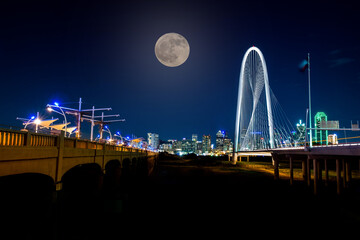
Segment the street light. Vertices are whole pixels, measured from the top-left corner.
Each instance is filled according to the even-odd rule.
[[[38,133],[38,127],[41,123],[41,118],[40,120],[38,116],[34,121],[35,125],[36,123],[36,128],[35,132]]]
[[[29,119],[19,118],[18,116],[17,120],[27,121],[25,122],[27,123],[23,123],[24,127],[25,130],[26,128],[29,124],[35,124],[36,126],[35,131],[37,134],[38,130],[38,126],[41,125],[42,121],[39,116],[39,112],[37,112],[37,117],[33,116]]]
[[[32,116],[25,124],[24,128],[25,130],[27,126],[30,122],[30,121],[35,119],[35,116]]]
[[[96,141],[100,139],[100,134],[98,135],[97,136],[94,141]]]
[[[67,121],[66,116],[62,108],[62,106],[61,108],[57,102],[54,102],[54,105],[52,105],[48,104],[47,107],[47,111],[51,112],[55,112],[61,115],[63,115],[65,122],[65,135],[66,137],[67,129]],[[56,107],[60,109],[61,111],[61,113],[53,109],[52,107]]]
[[[108,132],[110,136],[111,141],[112,139],[112,135],[107,125],[103,127],[107,130],[102,130]]]
[[[124,144],[124,141],[122,136],[119,131],[117,132],[112,136],[116,137],[115,136],[120,138],[120,143],[121,145]]]

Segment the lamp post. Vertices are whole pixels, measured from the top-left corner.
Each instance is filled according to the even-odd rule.
[[[65,135],[66,137],[67,129],[67,121],[66,116],[62,108],[62,106],[61,108],[57,102],[55,102],[54,105],[52,105],[48,104],[47,107],[47,111],[51,112],[55,112],[61,115],[63,115],[65,123]],[[60,112],[59,112],[53,109],[52,107],[56,107],[60,109],[62,111]]]
[[[309,99],[309,117],[310,133],[310,141],[309,145],[311,149],[312,145],[312,132],[311,127],[312,129],[312,124],[311,117],[312,119],[311,104],[311,96],[310,79],[310,53],[308,53],[308,82]]]
[[[115,138],[115,136],[120,138],[120,143],[121,145],[125,143],[124,142],[122,135],[121,136],[120,132],[116,132],[114,135]]]
[[[24,124],[25,125],[24,128],[25,130],[27,126],[30,122],[30,121],[35,119],[35,116],[33,116]]]
[[[97,136],[94,141],[96,141],[100,139],[100,134],[98,135]]]
[[[36,125],[36,127],[35,132],[38,133],[38,127],[41,123],[41,119],[39,117],[39,112],[37,112],[37,117],[34,121],[34,122]]]
[[[39,117],[39,112],[37,112],[37,117],[33,116],[29,119],[21,118],[17,117],[17,121],[18,120],[26,121],[27,122],[22,124],[25,125],[24,128],[26,131],[26,127],[30,124],[34,124],[36,125],[35,130],[36,134],[38,131],[38,127],[42,122],[42,121]]]
[[[104,130],[102,131],[105,131],[109,133],[111,141],[112,139],[112,135],[110,129],[109,130],[108,126],[103,127],[107,130],[102,129]]]

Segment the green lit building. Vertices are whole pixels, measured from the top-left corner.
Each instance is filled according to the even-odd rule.
[[[318,130],[318,128],[324,128],[324,126],[327,126],[327,115],[323,112],[319,112],[315,115],[314,120],[315,134],[313,138],[314,143],[317,145],[328,145],[328,130]]]

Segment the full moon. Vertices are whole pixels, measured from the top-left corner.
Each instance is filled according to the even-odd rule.
[[[166,33],[160,37],[157,41],[155,45],[155,54],[158,60],[164,65],[170,67],[176,67],[182,64],[186,61],[188,57],[190,52],[190,48],[188,43],[186,39],[182,35],[175,33]]]

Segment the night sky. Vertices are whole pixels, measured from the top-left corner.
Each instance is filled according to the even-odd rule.
[[[0,124],[21,127],[21,122],[15,117],[30,117],[38,112],[46,118],[52,118],[45,110],[46,104],[56,101],[64,106],[76,108],[76,103],[81,96],[84,108],[99,107],[112,107],[113,111],[105,114],[120,114],[127,122],[109,125],[112,132],[120,131],[124,135],[134,135],[145,138],[147,132],[159,133],[161,140],[191,138],[191,134],[211,134],[213,138],[219,129],[227,131],[232,139],[234,134],[237,94],[240,68],[243,55],[249,47],[256,45],[263,53],[267,64],[270,86],[293,125],[300,119],[304,120],[308,101],[307,74],[298,71],[298,64],[311,52],[312,109],[314,114],[318,111],[324,111],[330,120],[340,120],[340,127],[350,127],[350,120],[360,120],[360,19],[356,1],[235,1],[149,1],[59,1],[28,1],[6,0],[0,2],[0,75],[1,83],[0,106]],[[167,32],[175,32],[184,36],[190,44],[190,56],[183,65],[173,68],[164,66],[155,58],[154,47],[158,38]],[[86,137],[91,126],[84,121],[82,128]],[[59,118],[62,122],[62,115],[51,115]],[[73,126],[75,122],[69,115]]]

